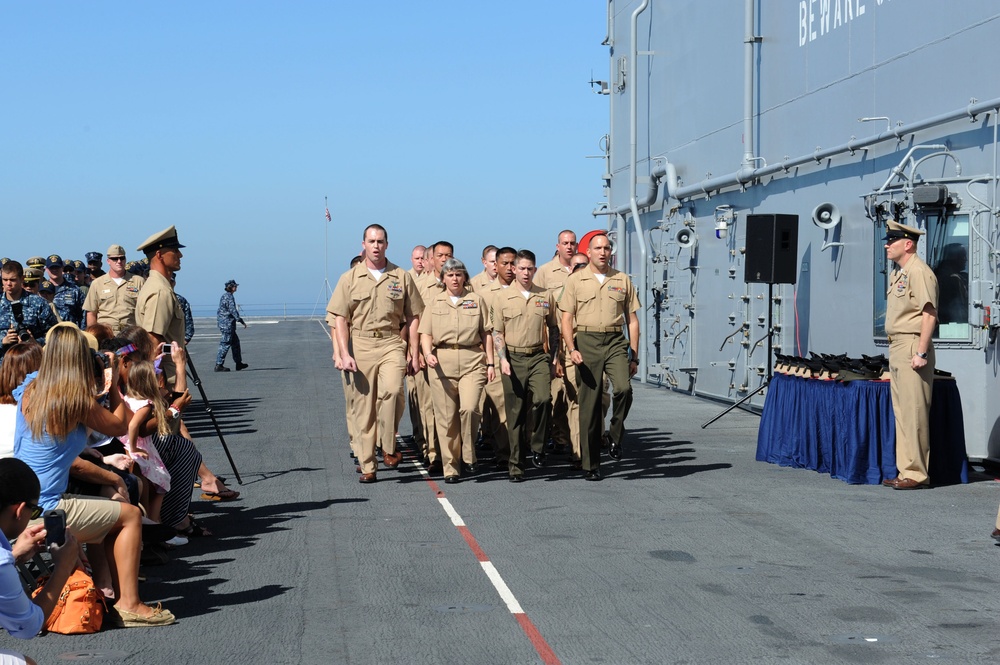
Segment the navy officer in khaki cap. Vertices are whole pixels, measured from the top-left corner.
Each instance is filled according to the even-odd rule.
[[[90,287],[84,303],[84,308],[88,327],[96,323],[108,325],[116,335],[126,326],[136,324],[135,311],[139,292],[145,282],[145,278],[125,272],[126,256],[124,247],[118,244],[112,244],[107,251],[107,263],[110,271],[95,278]]]
[[[938,283],[933,271],[917,254],[917,243],[924,231],[889,220],[885,244],[887,258],[898,266],[890,273],[885,320],[885,328],[889,341],[889,356],[891,397],[895,420],[897,478],[883,480],[884,485],[900,490],[920,489],[929,485],[928,471],[930,444],[929,420],[935,361],[932,336],[937,323]]]
[[[178,343],[183,350],[185,346],[184,334],[185,330],[184,314],[170,283],[170,279],[181,267],[183,245],[179,243],[175,226],[170,227],[151,236],[136,249],[144,253],[149,260],[149,275],[138,293],[135,310],[135,322],[153,336],[157,343]],[[168,353],[160,363],[168,386],[174,385],[176,372],[174,364]]]

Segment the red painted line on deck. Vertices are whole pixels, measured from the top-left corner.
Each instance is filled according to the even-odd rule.
[[[545,665],[561,665],[561,662],[537,628],[525,613],[511,612]],[[486,554],[467,526],[456,526],[459,532],[478,561],[481,563],[490,561]],[[425,481],[438,498],[446,496],[436,482],[425,475]],[[422,464],[415,457],[410,460],[417,467],[422,468]]]

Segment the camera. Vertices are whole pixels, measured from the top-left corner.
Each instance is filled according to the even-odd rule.
[[[25,324],[23,313],[23,303],[19,301],[11,303],[11,309],[14,320],[16,324],[16,333],[20,342],[26,342],[33,339],[32,334]]]
[[[46,533],[46,545],[53,545],[61,546],[65,543],[66,517],[65,511],[60,509],[46,510],[43,515],[43,522]]]

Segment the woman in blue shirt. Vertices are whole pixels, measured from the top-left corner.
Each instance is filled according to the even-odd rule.
[[[133,505],[101,498],[65,494],[71,466],[86,446],[88,428],[112,436],[127,434],[126,408],[117,390],[109,390],[109,408],[104,408],[96,399],[99,384],[104,388],[105,376],[95,370],[96,339],[92,342],[75,325],[64,323],[53,327],[48,334],[45,352],[37,375],[28,377],[13,395],[20,403],[15,432],[15,456],[26,462],[35,472],[41,484],[40,505],[43,509],[59,508],[66,511],[67,527],[80,542],[102,547],[112,574],[112,584],[117,602],[108,617],[125,627],[173,624],[174,617],[168,610],[146,606],[138,596],[138,575],[141,546],[141,512]],[[111,366],[111,386],[117,385],[117,360],[113,354],[108,354]]]

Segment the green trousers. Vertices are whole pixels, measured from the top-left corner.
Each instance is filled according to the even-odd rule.
[[[531,355],[509,352],[511,376],[501,374],[504,390],[504,399],[507,418],[507,428],[510,447],[509,472],[511,476],[522,475],[528,443],[534,453],[543,453],[546,434],[550,419],[550,390],[551,376],[549,366],[549,355],[541,352]]]
[[[576,336],[576,347],[583,357],[583,364],[576,367],[580,424],[581,461],[584,471],[599,468],[603,426],[601,403],[604,375],[608,377],[612,385],[612,413],[609,432],[614,441],[623,444],[625,432],[624,423],[630,409],[633,397],[628,364],[628,341],[620,332],[598,333],[578,332]]]

